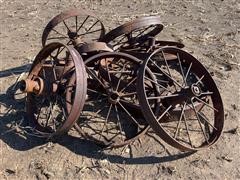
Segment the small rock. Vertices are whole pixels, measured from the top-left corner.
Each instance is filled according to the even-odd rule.
[[[234,104],[231,104],[232,107],[235,111],[237,108],[238,107]]]
[[[169,174],[171,174],[171,175],[176,172],[176,168],[171,166],[170,165],[167,169]]]
[[[125,153],[130,153],[130,148],[126,148],[125,151]]]
[[[172,174],[176,172],[176,168],[171,166],[165,167],[166,166],[162,166],[162,172],[165,173],[172,175]]]
[[[228,161],[228,162],[232,162],[233,160],[233,158],[225,156],[222,156],[222,159]]]
[[[215,74],[212,70],[210,73],[211,76],[214,76]]]
[[[7,169],[4,171],[8,173],[8,175],[12,175],[16,173],[15,171],[10,169]]]
[[[109,175],[111,174],[110,170],[106,169],[105,168],[105,173]]]
[[[103,164],[107,164],[108,162],[108,160],[106,159],[104,159],[99,161]]]
[[[44,169],[42,173],[45,177],[46,176],[47,179],[54,177],[54,173],[51,172],[45,169]]]
[[[225,64],[221,66],[220,65],[220,69],[226,71],[231,71],[232,69],[231,65]]]
[[[224,131],[225,133],[238,134],[239,134],[239,127],[237,127],[226,131]]]

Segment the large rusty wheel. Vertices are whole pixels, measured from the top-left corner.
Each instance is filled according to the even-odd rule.
[[[85,102],[87,85],[86,78],[86,73],[83,61],[77,50],[59,43],[51,43],[42,49],[36,57],[34,61],[28,76],[25,80],[21,82],[21,90],[28,93],[27,94],[26,108],[29,120],[33,124],[34,132],[40,132],[43,137],[49,138],[67,132],[73,125],[78,118]],[[66,101],[71,95],[72,101],[70,102]],[[75,84],[71,84],[71,79],[75,79]]]
[[[55,41],[61,42],[67,45],[72,45],[76,46],[83,43],[88,42],[97,41],[103,37],[105,33],[105,29],[102,23],[92,12],[82,9],[71,9],[66,11],[65,11],[56,16],[48,23],[43,32],[42,37],[42,44],[44,47],[47,43],[52,42],[57,42]]]
[[[89,58],[85,61],[86,69],[88,76],[87,101],[86,99],[85,105],[79,120],[76,126],[79,131],[86,138],[100,145],[113,148],[114,147],[119,147],[130,143],[146,132],[148,125],[141,114],[138,98],[137,99],[136,84],[137,76],[140,65],[140,60],[127,54],[114,52],[108,52],[106,53],[102,53]],[[95,67],[91,65],[95,63]]]
[[[163,27],[161,23],[160,17],[156,16],[150,16],[146,17],[141,17],[134,20],[130,22],[124,24],[112,30],[105,35],[102,39],[102,41],[108,43],[113,46],[113,50],[131,49],[138,46],[148,40],[149,37],[154,37],[162,31]]]
[[[177,48],[171,47],[157,49],[143,64],[138,77],[138,90],[139,99],[144,116],[155,132],[165,141],[169,144],[183,151],[194,151],[211,146],[218,140],[223,129],[224,119],[224,115],[223,104],[217,87],[211,76],[202,64],[190,54]],[[158,86],[160,90],[158,96],[149,95],[146,90],[149,89],[149,82],[151,82]],[[155,81],[150,80],[146,75],[147,68],[151,69],[156,78]],[[158,100],[159,111],[154,111],[154,106],[157,107],[151,101],[155,99]],[[166,59],[167,54],[175,55],[176,58],[170,59]]]

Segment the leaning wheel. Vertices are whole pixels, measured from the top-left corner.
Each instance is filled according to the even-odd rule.
[[[108,43],[113,46],[113,49],[116,50],[126,49],[133,48],[145,42],[149,37],[153,37],[160,33],[162,31],[163,27],[161,23],[160,17],[154,16],[151,16],[147,17],[141,17],[120,26],[112,30],[105,35],[102,39],[102,41]]]
[[[68,45],[72,45],[76,46],[85,42],[97,41],[104,36],[105,32],[105,29],[102,23],[92,12],[82,9],[72,9],[63,12],[56,16],[48,23],[43,32],[42,37],[42,44],[44,47],[47,43],[55,41],[59,41],[63,43]]]
[[[184,51],[173,47],[165,47],[157,50],[143,63],[138,78],[138,89],[137,89],[142,110],[145,117],[149,124],[160,137],[169,144],[181,150],[188,151],[193,151],[208,147],[214,144],[219,138],[223,129],[224,119],[224,112],[221,97],[217,87],[211,76],[201,63],[191,55]],[[159,93],[157,96],[149,95],[145,89],[149,89],[149,79],[146,75],[146,71],[147,67],[151,69],[156,78],[154,84],[159,87]],[[170,54],[175,55],[176,59],[165,59],[166,54]],[[158,102],[154,104],[150,101],[157,98]],[[159,111],[153,111],[154,107],[159,107]]]
[[[76,50],[60,43],[51,43],[43,48],[37,56],[34,61],[27,79],[21,82],[21,90],[27,93],[26,107],[28,116],[34,127],[35,132],[40,133],[42,136],[47,138],[62,134],[68,131],[73,125],[78,118],[85,102],[87,85],[86,78],[86,73],[83,61]],[[71,84],[71,79],[75,79],[75,84]],[[68,97],[72,98],[71,102],[67,102]]]
[[[140,65],[140,60],[132,56],[126,54],[114,52],[110,52],[106,53],[102,53],[89,58],[85,62],[88,78],[87,99],[79,121],[78,122],[77,128],[85,138],[93,141],[98,144],[109,147],[119,147],[130,143],[146,132],[148,125],[142,117],[136,90],[136,84],[137,76]],[[95,63],[95,67],[91,65]]]

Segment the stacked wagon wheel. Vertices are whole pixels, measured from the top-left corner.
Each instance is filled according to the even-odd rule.
[[[82,137],[104,147],[115,148],[127,145],[145,134],[148,129],[152,128],[159,137],[172,146],[183,151],[194,151],[211,146],[219,139],[223,128],[224,120],[223,104],[218,89],[211,76],[203,65],[194,57],[182,49],[184,45],[179,42],[158,40],[157,35],[164,29],[159,16],[141,17],[120,26],[110,31],[106,35],[104,26],[100,19],[92,12],[81,9],[72,9],[61,13],[55,17],[48,23],[43,32],[42,39],[43,48],[36,57],[27,78],[20,83],[20,89],[27,93],[26,107],[29,120],[33,128],[33,132],[40,134],[47,139],[65,134],[74,126]]]
[[[48,138],[62,134],[70,129],[78,118],[83,107],[84,106],[87,86],[85,67],[81,57],[76,50],[60,43],[51,43],[44,47],[36,57],[34,61],[31,69],[27,78],[21,82],[20,90],[27,92],[26,108],[28,117],[33,124],[34,129],[42,135]],[[76,79],[76,82],[72,83],[72,79]],[[71,102],[67,101],[71,97]]]

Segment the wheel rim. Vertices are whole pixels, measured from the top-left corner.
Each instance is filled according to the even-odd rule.
[[[157,49],[143,64],[138,79],[138,88],[139,100],[146,119],[155,132],[165,141],[169,144],[181,150],[193,151],[211,146],[217,141],[221,134],[224,122],[224,114],[222,100],[216,85],[210,74],[200,62],[192,56],[186,52],[177,48],[169,47]],[[161,90],[159,96],[155,97],[148,97],[145,90],[146,86],[145,69],[146,67],[150,68],[154,73],[157,80],[155,83]],[[161,106],[161,111],[157,113],[153,112],[151,106],[150,99],[159,99],[159,106]],[[165,53],[175,54],[178,57],[174,60],[167,60],[163,58]],[[189,111],[186,114],[185,111]]]
[[[112,30],[105,35],[101,40],[112,45],[114,50],[128,49],[139,45],[140,44],[145,42],[149,37],[149,36],[153,37],[160,33],[163,29],[163,25],[161,24],[160,17],[154,16],[151,16],[147,17],[141,17],[120,26]]]
[[[43,132],[44,136],[49,138],[67,132],[73,125],[78,118],[85,101],[86,91],[86,73],[82,59],[76,50],[60,43],[51,43],[43,48],[37,56],[34,61],[29,74],[22,88],[27,92],[27,98],[26,107],[28,116],[33,123],[34,127],[37,131]],[[66,97],[72,87],[65,87],[73,76],[76,80],[76,85],[73,92],[71,92],[74,97],[70,109],[66,101]],[[37,92],[31,89],[31,84],[35,83],[40,79],[39,87]]]
[[[145,120],[138,117],[132,111],[128,109],[130,105],[136,106],[137,103],[139,108],[138,100],[136,94],[136,86],[137,74],[140,60],[129,55],[121,53],[109,52],[93,56],[85,61],[86,69],[88,73],[88,99],[87,99],[78,124],[78,129],[84,137],[95,142],[96,143],[105,146],[113,148],[113,147],[117,148],[132,142],[138,138],[147,131],[148,125]],[[90,66],[93,62],[98,65],[94,67]]]

